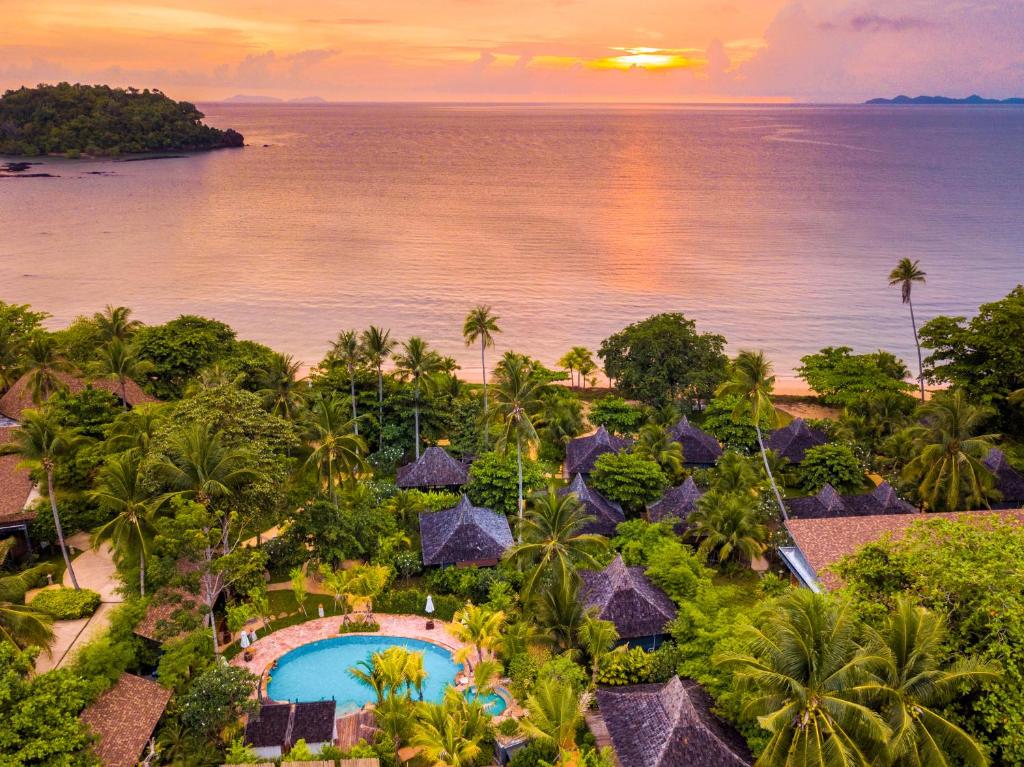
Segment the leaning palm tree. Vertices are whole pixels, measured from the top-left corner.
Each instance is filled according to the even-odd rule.
[[[619,634],[613,622],[601,619],[592,614],[588,614],[579,628],[577,633],[581,647],[590,659],[592,672],[591,681],[591,686],[596,688],[598,671],[602,658],[612,650],[619,639]]]
[[[487,348],[494,346],[494,334],[502,332],[497,322],[500,318],[492,313],[490,306],[478,305],[469,312],[465,319],[462,332],[467,347],[479,340],[480,344],[483,393],[483,410],[484,422],[486,425],[488,408],[486,365],[485,353]],[[485,425],[484,434],[484,443],[486,448],[488,437],[488,430]]]
[[[366,451],[365,441],[354,432],[354,422],[348,417],[345,404],[335,393],[326,396],[320,395],[313,400],[308,423],[308,438],[314,447],[307,461],[307,466],[315,466],[326,480],[331,502],[337,504],[337,484],[334,478],[338,472],[344,472],[350,477],[365,469],[364,455]]]
[[[28,377],[27,382],[33,403],[37,405],[42,404],[54,393],[66,387],[61,374],[69,372],[71,367],[61,354],[53,337],[47,333],[37,332],[30,339],[25,348],[25,366]]]
[[[43,564],[16,574],[0,578],[0,640],[8,640],[21,650],[33,645],[47,649],[54,636],[52,628],[53,618],[24,604],[24,597],[27,590],[37,585],[42,576],[53,571],[52,564]]]
[[[581,756],[575,735],[583,720],[584,712],[589,704],[589,695],[579,695],[572,685],[562,684],[550,678],[537,684],[525,703],[529,716],[519,721],[527,732],[540,740],[555,745],[559,751],[558,764],[567,767],[575,767],[581,763]]]
[[[358,415],[355,385],[356,372],[364,360],[362,349],[357,332],[353,330],[347,330],[339,333],[336,340],[332,343],[331,356],[345,366],[349,381],[352,413],[352,418],[354,425],[354,433],[358,436]]]
[[[393,358],[399,373],[403,378],[412,382],[414,389],[414,406],[415,456],[417,460],[420,455],[420,403],[421,389],[428,377],[442,370],[443,361],[438,353],[430,349],[428,345],[422,338],[413,337],[402,344],[402,351]]]
[[[383,365],[395,349],[397,342],[390,337],[390,330],[384,329],[372,325],[361,334],[361,345],[363,357],[369,365],[376,370],[378,386],[378,450],[383,448],[383,405],[384,401],[383,386]]]
[[[524,446],[529,446],[536,442],[537,434],[534,423],[541,405],[541,383],[533,374],[531,366],[523,358],[510,353],[503,357],[497,368],[496,375],[498,382],[495,392],[495,417],[499,419],[502,427],[498,448],[503,449],[514,441],[516,449],[518,486],[517,509],[519,520],[519,539],[522,540],[522,525],[524,506],[522,456]]]
[[[998,435],[982,433],[983,424],[995,413],[991,407],[971,405],[961,389],[934,397],[918,410],[923,422],[912,430],[917,454],[904,469],[904,478],[917,483],[919,497],[925,507],[932,511],[954,511],[987,506],[995,495],[993,474],[982,462]]]
[[[90,493],[90,497],[101,506],[109,509],[117,515],[94,531],[93,538],[94,545],[109,539],[119,563],[138,562],[140,596],[145,596],[146,562],[149,546],[155,535],[154,518],[161,501],[146,487],[144,464],[141,453],[131,450],[112,456],[100,471],[97,489]]]
[[[757,765],[764,767],[826,767],[876,764],[884,755],[884,747],[892,731],[879,714],[863,702],[872,691],[868,674],[878,661],[877,655],[863,651],[856,641],[857,624],[850,606],[827,595],[800,589],[784,597],[766,621],[749,629],[751,637],[747,653],[727,653],[715,657],[714,663],[735,669],[737,681],[753,691],[743,715],[757,715],[760,726],[771,734]]]
[[[57,538],[69,577],[75,590],[79,587],[66,545],[57,504],[54,474],[58,459],[71,455],[87,440],[74,430],[61,427],[54,418],[39,411],[29,409],[22,414],[22,422],[11,433],[12,442],[0,446],[0,455],[18,455],[22,460],[19,466],[44,472],[46,478],[47,490]]]
[[[703,555],[715,554],[720,563],[738,558],[749,562],[763,554],[767,547],[769,532],[766,526],[760,521],[755,499],[746,494],[711,491],[700,498],[695,509],[687,519],[688,527],[687,534],[700,541],[698,552]]]
[[[153,364],[147,360],[140,359],[132,348],[119,338],[115,337],[105,346],[100,349],[98,358],[92,367],[95,373],[100,376],[118,382],[122,404],[124,411],[129,409],[127,390],[127,380],[137,380],[145,376],[153,370]]]
[[[456,613],[453,619],[452,630],[460,640],[475,647],[477,654],[477,663],[484,662],[484,650],[493,650],[499,641],[506,616],[503,611],[495,611],[468,603],[464,608]]]
[[[107,305],[103,311],[94,314],[93,321],[98,328],[103,339],[108,342],[115,340],[127,342],[142,325],[141,321],[131,319],[132,310],[128,307]]]
[[[520,541],[507,552],[506,557],[524,569],[529,568],[522,589],[523,600],[527,601],[534,595],[540,582],[546,580],[564,582],[573,578],[577,567],[591,568],[599,566],[596,557],[607,549],[608,541],[603,536],[583,532],[586,525],[594,520],[587,512],[574,493],[559,495],[552,486],[546,493],[537,494],[520,526]]]
[[[901,286],[902,302],[908,305],[911,319],[919,366],[919,373],[918,377],[921,401],[925,402],[925,389],[922,356],[912,301],[912,288],[914,283],[924,284],[926,280],[926,273],[919,266],[919,261],[912,261],[908,258],[902,258],[889,275],[889,286]]]
[[[737,396],[739,400],[732,415],[735,420],[749,414],[753,421],[764,468],[784,520],[788,520],[787,511],[769,463],[761,429],[762,420],[767,419],[776,425],[781,421],[771,399],[775,378],[771,375],[772,365],[761,351],[740,351],[732,364],[730,379],[719,386],[715,396]]]
[[[954,698],[984,681],[998,679],[999,669],[973,658],[961,658],[944,667],[941,660],[949,653],[946,647],[946,624],[943,616],[916,605],[909,599],[900,597],[881,632],[867,627],[874,653],[882,659],[872,674],[874,684],[865,685],[879,693],[883,702],[882,712],[892,731],[890,750],[898,767],[938,767],[958,763],[980,767],[989,764],[984,751],[970,735],[948,718],[944,709]]]
[[[291,355],[273,353],[267,366],[259,372],[259,380],[261,387],[258,393],[262,398],[264,407],[271,413],[289,421],[296,421],[302,411],[306,396],[306,384],[298,377],[303,363],[294,359]]]

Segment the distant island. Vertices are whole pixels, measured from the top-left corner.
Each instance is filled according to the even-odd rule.
[[[190,103],[171,99],[158,90],[121,89],[108,87],[65,83],[9,90],[0,97],[0,155],[36,156],[43,155],[61,155],[72,158],[172,151],[191,151],[244,146],[244,137],[233,129],[222,130],[202,124],[203,114]]]
[[[328,102],[320,96],[314,96],[286,99],[271,96],[240,94],[223,99],[222,103],[243,104],[327,104]]]
[[[1024,105],[1024,98],[993,99],[985,98],[975,94],[965,98],[956,98],[941,96],[923,96],[911,97],[900,95],[892,99],[882,98],[877,98],[866,101],[867,105]]]

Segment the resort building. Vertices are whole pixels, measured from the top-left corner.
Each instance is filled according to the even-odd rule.
[[[587,485],[581,474],[576,474],[573,480],[567,487],[561,488],[558,492],[558,496],[564,496],[570,493],[574,493],[583,505],[586,513],[594,519],[580,528],[579,532],[586,534],[596,534],[612,537],[616,534],[616,526],[625,520],[625,515],[621,505],[607,499],[601,494]]]
[[[649,522],[659,522],[673,518],[676,522],[674,530],[682,535],[688,527],[687,520],[691,512],[695,510],[697,502],[703,494],[696,484],[692,477],[688,477],[681,485],[671,488],[664,493],[662,498],[647,506],[647,514]]]
[[[899,497],[893,487],[884,481],[869,493],[856,495],[841,495],[828,483],[814,496],[792,498],[784,501],[791,519],[816,519],[832,517],[902,514],[913,514],[919,512],[916,508]]]
[[[134,629],[134,634],[159,645],[188,633],[182,630],[179,619],[185,618],[185,624],[190,624],[204,614],[198,597],[181,587],[165,587],[152,595],[144,615]]]
[[[712,711],[714,702],[697,682],[675,676],[666,683],[598,688],[596,695],[599,715],[587,719],[600,747],[605,739],[610,740],[620,767],[743,767],[754,762],[743,736],[733,728],[718,718]]]
[[[293,703],[267,703],[261,705],[257,714],[249,716],[245,729],[244,740],[260,758],[276,759],[289,751],[299,739],[304,740],[310,751],[316,755],[324,746],[332,745],[337,735],[335,719],[336,703],[332,701],[324,701]]]
[[[775,452],[780,458],[784,458],[794,465],[802,462],[808,449],[824,444],[828,441],[825,434],[808,426],[803,419],[797,418],[785,427],[772,431],[765,443],[765,447]]]
[[[573,439],[566,446],[566,455],[564,467],[566,479],[582,473],[586,478],[591,473],[598,458],[607,453],[617,453],[629,447],[631,441],[611,434],[601,425],[593,434]]]
[[[585,611],[595,609],[598,618],[614,623],[621,640],[633,646],[640,646],[650,649],[656,649],[664,638],[667,624],[676,617],[676,608],[668,596],[653,584],[644,573],[644,567],[626,567],[620,554],[602,571],[581,570],[579,574],[582,580],[579,596]]]
[[[0,456],[0,539],[15,536],[21,540],[16,546],[15,554],[30,554],[29,524],[35,519],[36,513],[29,508],[37,496],[28,470],[17,468],[22,459],[16,455]],[[15,425],[14,421],[6,420],[0,427],[0,445],[10,442]]]
[[[1024,476],[1011,465],[1002,451],[996,448],[991,448],[983,461],[984,465],[995,475],[996,489],[1001,493],[1001,499],[995,504],[994,508],[1008,509],[1024,507]]]
[[[691,424],[685,416],[669,430],[669,434],[675,441],[679,442],[682,448],[684,465],[697,468],[706,468],[714,466],[722,454],[722,448],[718,442],[713,436]]]
[[[513,545],[513,538],[507,518],[503,515],[486,508],[475,507],[464,494],[458,505],[450,509],[434,512],[423,512],[419,516],[422,558],[425,566],[488,566],[497,564],[507,549]]]
[[[397,469],[397,487],[404,489],[451,489],[456,490],[468,482],[468,466],[453,457],[442,448],[436,445],[425,449],[418,460]]]
[[[92,748],[102,767],[134,767],[139,761],[171,697],[171,691],[156,682],[124,672],[112,688],[106,691],[80,714],[80,719],[98,737]]]
[[[111,393],[129,407],[134,407],[141,404],[158,402],[158,400],[145,392],[136,382],[130,379],[126,380],[123,398],[120,381],[108,379],[89,380],[63,372],[58,372],[54,375],[69,392],[77,394],[90,387]],[[25,410],[38,407],[33,401],[29,379],[31,375],[27,373],[18,379],[0,399],[0,415],[19,422]]]

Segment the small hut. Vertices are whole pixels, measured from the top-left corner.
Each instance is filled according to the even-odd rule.
[[[779,457],[787,459],[791,464],[798,464],[802,462],[808,449],[825,444],[828,440],[825,434],[818,430],[810,428],[802,418],[796,418],[785,427],[772,431],[765,443],[766,448],[773,450]]]
[[[642,567],[626,567],[621,556],[617,555],[603,571],[579,571],[582,582],[579,596],[585,610],[595,609],[599,618],[614,623],[620,638],[632,645],[655,649],[664,637],[667,624],[676,617],[676,608],[670,599],[647,578]]]
[[[740,767],[752,764],[753,758],[743,737],[733,728],[719,719],[713,712],[714,701],[696,681],[675,677],[664,683],[598,689],[596,696],[601,721],[610,738],[619,764],[623,767]]]
[[[133,380],[127,380],[123,400],[120,381],[103,378],[90,380],[64,372],[59,372],[55,374],[61,385],[73,394],[77,394],[90,387],[111,393],[129,407],[134,407],[140,404],[158,402],[158,400],[147,393]],[[20,421],[25,410],[39,406],[33,402],[31,388],[29,382],[30,374],[26,373],[18,379],[0,399],[0,414],[16,421]]]
[[[337,734],[335,718],[335,700],[293,703],[269,703],[261,705],[257,713],[249,716],[245,729],[245,742],[251,745],[255,753],[262,758],[277,758],[288,752],[300,738],[305,741],[311,752],[316,753],[324,746],[333,744]]]
[[[442,448],[437,446],[425,448],[418,460],[397,469],[397,487],[404,489],[456,489],[468,483],[468,467],[453,457]]]
[[[703,494],[696,484],[692,477],[688,477],[681,485],[671,488],[664,493],[662,498],[647,507],[648,520],[652,522],[660,522],[670,518],[676,520],[675,531],[681,535],[688,527],[687,520],[691,512],[695,510],[698,501]]]
[[[670,429],[669,433],[673,440],[679,442],[682,448],[684,465],[697,468],[705,468],[714,466],[722,454],[722,448],[718,442],[713,436],[691,424],[685,416]]]
[[[508,518],[487,508],[475,507],[464,494],[458,505],[452,508],[436,512],[423,512],[419,516],[423,565],[436,565],[485,566],[497,564],[506,550],[514,544]]]
[[[1001,499],[995,504],[993,508],[1007,509],[1024,507],[1024,476],[1013,467],[1007,459],[1005,453],[997,448],[991,448],[983,461],[984,465],[995,475],[996,488],[1001,494]]]
[[[583,505],[586,514],[595,518],[580,529],[580,533],[597,534],[611,537],[615,535],[617,525],[625,520],[625,515],[621,506],[607,499],[601,494],[587,485],[581,474],[577,474],[571,483],[558,491],[558,496],[564,496],[570,493],[574,493]]]
[[[21,460],[17,455],[0,456],[0,539],[16,533],[21,535],[24,540],[23,544],[19,543],[18,553],[30,553],[31,547],[28,529],[36,514],[29,507],[34,494],[32,481],[28,471],[18,467]],[[0,428],[0,445],[9,443],[13,437],[13,422],[7,421],[11,425],[6,428]]]
[[[615,436],[609,433],[604,426],[601,426],[592,434],[571,440],[566,446],[565,471],[566,478],[581,474],[587,477],[592,472],[595,463],[600,456],[607,453],[617,453],[627,448],[630,444],[629,440]]]
[[[113,687],[104,692],[97,700],[82,711],[80,718],[97,737],[92,750],[103,767],[134,767],[138,762],[170,699],[171,691],[157,683],[131,674],[123,673]]]
[[[893,487],[888,482],[882,482],[870,493],[854,495],[841,495],[828,483],[814,496],[787,499],[785,503],[791,519],[816,519],[832,517],[880,515],[887,514],[916,514],[917,509],[899,497]]]

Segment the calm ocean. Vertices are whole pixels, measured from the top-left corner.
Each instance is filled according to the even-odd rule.
[[[828,344],[891,349],[910,361],[913,348],[906,311],[885,276],[900,257],[922,260],[929,282],[914,292],[919,319],[942,313],[968,314],[1024,279],[1024,108],[772,107],[357,106],[204,105],[209,123],[242,131],[250,147],[180,159],[139,162],[48,161],[38,169],[60,178],[0,179],[0,300],[31,303],[54,314],[54,326],[110,303],[132,305],[140,319],[153,324],[187,311],[223,319],[246,336],[315,364],[338,329],[383,324],[402,337],[418,333],[461,362],[468,378],[476,373],[477,352],[461,343],[461,321],[470,305],[489,302],[502,317],[498,352],[511,347],[552,363],[572,344],[595,348],[607,334],[655,312],[680,311],[729,339],[731,349],[763,347],[784,377],[802,356]]]

